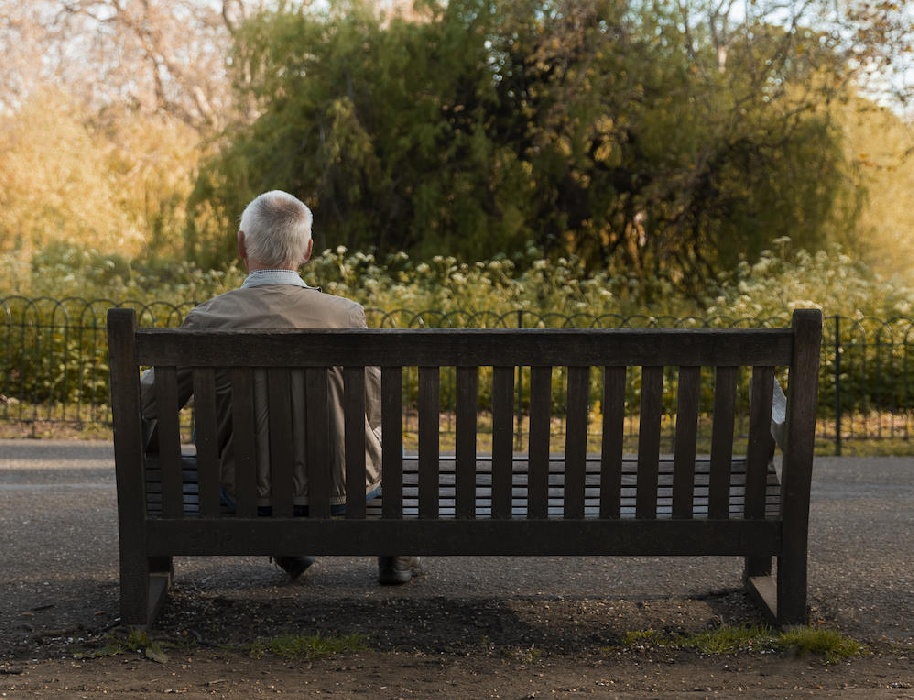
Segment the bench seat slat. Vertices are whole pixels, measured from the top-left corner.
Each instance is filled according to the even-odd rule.
[[[493,459],[484,457],[477,462],[472,496],[473,506],[470,513],[456,514],[458,471],[454,457],[443,457],[439,464],[436,506],[439,518],[495,518]],[[529,517],[529,475],[526,459],[516,458],[510,473],[509,489],[505,497],[507,514],[499,517],[514,518]],[[601,461],[592,456],[585,463],[585,483],[580,499],[580,518],[591,519],[601,518]],[[568,517],[566,513],[564,460],[550,459],[547,477],[548,487],[545,492],[545,512],[548,519]],[[678,514],[674,516],[676,471],[672,459],[662,459],[658,465],[658,483],[654,516],[661,518],[682,518]],[[406,519],[419,517],[419,463],[414,457],[404,460],[403,488],[398,492],[403,510],[399,517]],[[744,519],[746,510],[746,460],[735,460],[732,465],[725,518]],[[635,518],[638,494],[637,463],[634,459],[625,459],[620,481],[618,514],[612,517]],[[697,459],[695,486],[687,518],[709,518],[710,459]],[[779,512],[780,486],[774,466],[769,464],[760,513],[762,518],[776,518]],[[185,517],[198,515],[199,491],[193,462],[186,460],[183,473]],[[161,517],[161,471],[150,464],[147,468],[147,492],[150,515]],[[365,518],[382,518],[383,496],[364,505],[364,501],[356,500],[365,510]],[[347,513],[348,518],[358,517],[358,505],[356,511]]]

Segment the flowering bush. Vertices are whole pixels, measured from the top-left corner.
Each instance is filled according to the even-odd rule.
[[[685,298],[666,281],[640,278],[615,269],[587,276],[583,260],[572,256],[547,261],[533,245],[518,254],[469,263],[441,255],[426,261],[413,260],[405,253],[397,253],[380,262],[372,252],[350,251],[343,246],[325,250],[302,270],[303,279],[328,293],[346,296],[383,313],[435,311],[443,316],[458,315],[500,319],[521,309],[548,325],[550,313],[565,319],[577,317],[587,326],[607,317],[641,317],[655,324],[661,319],[725,317],[729,319],[788,319],[794,307],[815,306],[827,316],[892,318],[910,316],[914,307],[914,287],[884,278],[837,247],[813,253],[790,250],[790,239],[778,239],[776,252],[766,251],[756,263],[744,263],[710,281],[702,298]],[[201,301],[239,286],[246,274],[238,263],[224,269],[202,270],[187,262],[132,260],[57,244],[36,255],[30,272],[11,254],[0,255],[0,296],[103,298],[116,301],[162,301],[181,306]]]
[[[443,256],[417,262],[402,252],[379,262],[371,252],[352,252],[341,246],[316,256],[303,272],[304,281],[367,306],[370,326],[430,327],[643,326],[733,326],[786,325],[795,307],[820,307],[826,318],[822,363],[821,414],[832,415],[838,394],[844,406],[858,412],[907,410],[914,405],[914,365],[906,350],[914,346],[913,287],[884,279],[837,248],[816,253],[790,252],[788,240],[780,240],[777,250],[710,281],[703,298],[684,298],[663,281],[641,279],[618,270],[585,276],[583,262],[573,256],[547,261],[532,247],[520,254],[470,263]],[[139,309],[141,325],[176,326],[194,303],[238,287],[246,275],[237,264],[223,270],[201,270],[188,263],[132,260],[57,245],[36,255],[31,274],[25,274],[14,257],[0,257],[0,304],[5,313],[5,360],[0,360],[0,394],[41,402],[105,402],[108,371],[104,355],[104,316],[106,307],[118,303]],[[561,385],[561,369],[554,378]]]

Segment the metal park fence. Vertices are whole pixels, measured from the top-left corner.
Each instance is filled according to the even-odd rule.
[[[106,317],[108,307],[119,305],[135,308],[142,327],[177,327],[193,304],[176,305],[162,301],[142,302],[71,298],[60,299],[11,296],[0,299],[0,429],[6,434],[51,435],[90,430],[103,433],[111,428],[108,388]],[[894,442],[894,452],[914,452],[914,379],[914,318],[879,319],[826,316],[821,362],[818,440],[821,448],[839,454],[857,440]],[[506,312],[384,310],[368,308],[369,326],[406,328],[453,327],[666,327],[687,328],[772,327],[789,325],[790,316],[764,318],[692,317],[687,318],[546,313],[518,309]],[[517,377],[517,441],[522,441],[525,416],[525,378]],[[638,377],[631,377],[628,409],[637,408]],[[632,419],[631,431],[637,431],[637,420]]]

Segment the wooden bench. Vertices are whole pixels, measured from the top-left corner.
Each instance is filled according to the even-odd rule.
[[[742,556],[746,587],[780,625],[806,620],[807,538],[822,320],[817,310],[797,310],[790,329],[594,329],[193,331],[137,328],[134,311],[115,307],[107,315],[119,515],[121,618],[129,625],[151,626],[173,579],[173,556],[292,554],[370,556],[394,552],[438,556]],[[252,410],[251,375],[256,370],[270,373],[273,514],[258,518],[255,498],[239,486],[237,512],[229,513],[221,506],[218,466],[214,443],[214,374],[219,368],[232,368],[233,408],[240,416]],[[326,399],[327,364],[344,368],[346,426],[347,455],[364,455],[364,366],[381,366],[383,497],[365,505],[364,456],[347,460],[348,510],[344,516],[330,516]],[[306,434],[310,516],[292,517],[291,420],[286,420],[291,372],[304,372],[308,393]],[[159,395],[159,456],[144,454],[138,373],[146,366],[156,367]],[[195,459],[183,458],[175,385],[176,367],[194,367]],[[772,466],[772,392],[783,373],[787,375],[787,411],[779,479]],[[239,423],[234,427],[238,484],[253,483],[254,430]],[[636,442],[625,450],[626,394],[632,382],[640,387]],[[521,375],[529,422],[523,450],[516,450],[513,420]],[[417,450],[404,451],[405,406],[418,413]],[[438,425],[446,408],[457,426],[451,450],[442,449]],[[736,425],[748,425],[745,456],[734,456]],[[664,393],[676,426],[665,450],[664,441]],[[698,449],[699,422],[712,422],[709,448]],[[481,449],[481,424],[491,422],[491,444]],[[441,396],[453,377],[454,401],[449,407]]]

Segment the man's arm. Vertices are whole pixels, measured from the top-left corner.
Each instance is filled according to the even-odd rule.
[[[149,368],[142,373],[140,378],[141,386],[141,410],[144,451],[149,452],[158,452],[158,440],[157,423],[158,411],[155,387],[155,378],[154,369]],[[193,389],[193,370],[181,368],[178,372],[177,378],[179,401],[179,407],[185,406],[190,399]]]
[[[370,366],[366,368],[366,415],[369,426],[379,441],[381,437],[381,402],[380,379],[380,367]],[[360,304],[353,308],[352,325],[358,328],[367,328],[367,322],[364,309]]]

